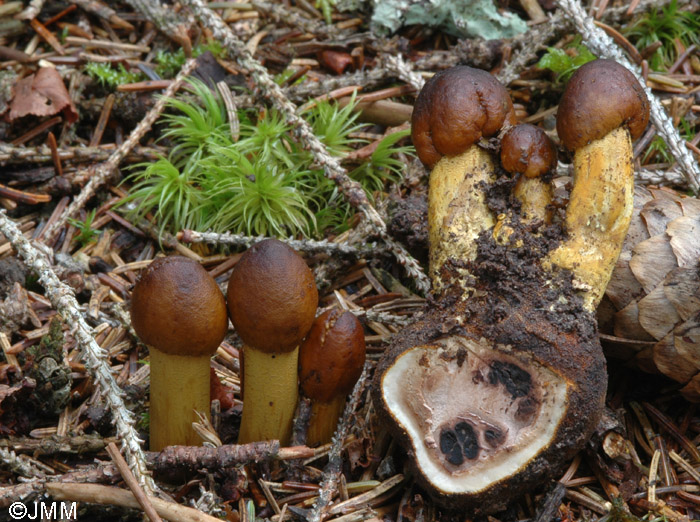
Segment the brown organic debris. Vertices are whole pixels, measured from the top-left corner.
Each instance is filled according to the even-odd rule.
[[[9,120],[14,121],[24,116],[31,115],[42,117],[55,115],[62,112],[66,120],[71,123],[78,119],[78,114],[59,73],[53,67],[43,67],[36,73],[19,80],[15,85],[12,99],[10,105]]]

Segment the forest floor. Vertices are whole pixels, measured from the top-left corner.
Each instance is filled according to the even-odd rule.
[[[207,10],[200,0],[176,2],[79,0],[0,1],[0,378],[0,520],[13,520],[13,502],[77,502],[77,520],[141,520],[141,501],[169,520],[254,522],[254,518],[344,522],[457,520],[520,521],[664,520],[678,522],[700,519],[700,414],[679,383],[658,373],[645,350],[655,343],[637,342],[639,356],[608,360],[608,427],[561,473],[500,513],[473,516],[440,508],[412,478],[406,454],[378,419],[370,397],[372,371],[395,334],[419,318],[430,299],[427,273],[427,172],[410,143],[410,114],[419,88],[436,72],[461,63],[490,71],[508,88],[519,121],[538,125],[554,138],[556,109],[569,73],[588,59],[608,57],[599,35],[579,34],[583,26],[566,9],[579,0],[498,2],[500,11],[527,20],[526,33],[496,39],[460,38],[429,25],[405,25],[386,37],[379,34],[368,2],[340,11],[348,2],[212,2]],[[163,455],[148,452],[148,348],[139,341],[129,321],[130,294],[142,270],[158,255],[181,255],[200,262],[223,290],[243,251],[264,236],[281,237],[304,256],[317,281],[320,309],[351,310],[364,324],[367,368],[351,395],[333,442],[311,450],[303,445],[303,422],[289,448],[270,443],[235,447],[242,408],[238,337],[231,328],[211,360],[215,380],[211,423],[199,426],[210,453],[204,455],[191,448]],[[672,123],[682,154],[652,124],[633,147],[638,185],[662,185],[686,196],[696,193],[700,135],[700,6],[695,2],[601,2],[586,7],[589,17],[639,69]],[[570,179],[570,155],[561,149],[557,178],[564,191]],[[145,496],[144,489],[187,508]],[[248,166],[227,171],[231,157]],[[129,468],[136,473],[136,485],[127,479]],[[204,83],[186,83],[188,74]]]

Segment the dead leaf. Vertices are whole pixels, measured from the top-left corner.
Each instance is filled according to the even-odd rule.
[[[318,53],[318,59],[321,64],[338,75],[343,74],[346,68],[350,67],[352,64],[352,58],[349,53],[330,50],[323,50]]]
[[[26,115],[43,116],[53,116],[63,111],[65,119],[69,122],[74,122],[78,119],[78,115],[62,80],[58,72],[54,68],[46,67],[40,69],[37,73],[26,77],[16,83],[14,87],[14,95],[10,105],[9,119],[11,122]]]

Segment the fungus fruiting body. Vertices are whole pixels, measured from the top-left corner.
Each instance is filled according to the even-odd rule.
[[[312,273],[302,258],[288,246],[276,239],[268,239],[254,245],[241,258],[233,270],[228,287],[228,306],[231,319],[244,344],[242,354],[243,408],[239,438],[240,443],[277,439],[284,445],[290,438],[292,421],[298,398],[297,372],[298,346],[312,325],[318,302],[318,295]]]
[[[548,223],[551,219],[551,212],[547,209],[552,199],[552,186],[543,176],[551,172],[556,167],[557,159],[556,146],[543,130],[533,125],[527,124],[520,124],[510,128],[502,137],[500,157],[502,167],[510,173],[519,174],[514,191],[514,195],[520,202],[522,206],[521,213],[524,220],[530,221],[541,220]]]
[[[631,138],[636,138],[645,130],[649,117],[649,103],[643,90],[632,73],[624,67],[611,60],[595,60],[579,68],[570,79],[560,102],[557,115],[557,130],[564,147],[574,151],[574,185],[568,206],[565,226],[570,239],[551,254],[551,262],[561,267],[572,269],[581,283],[591,288],[584,297],[587,308],[593,309],[602,296],[618,257],[632,216],[634,185]]]
[[[198,421],[195,410],[208,416],[210,408],[210,358],[225,336],[228,322],[224,297],[216,283],[200,264],[187,258],[174,256],[156,259],[144,270],[132,293],[131,316],[133,327],[143,342],[149,347],[150,363],[150,449],[156,452],[169,445],[200,445],[201,440],[192,427],[192,422]]]
[[[625,228],[624,215],[609,202],[595,206],[597,223],[616,223],[611,238],[603,228],[595,234],[580,233],[579,206],[575,192],[620,190],[614,179],[595,167],[587,177],[577,175],[563,233],[546,223],[550,196],[543,175],[554,166],[556,151],[540,130],[513,128],[505,145],[515,154],[501,161],[520,176],[518,181],[496,177],[498,159],[477,145],[461,142],[464,147],[438,153],[440,144],[428,140],[441,131],[426,132],[420,114],[447,114],[440,104],[449,103],[456,107],[483,107],[487,87],[498,83],[462,66],[437,75],[427,83],[416,102],[414,140],[420,158],[432,168],[429,193],[430,262],[435,298],[423,319],[396,335],[377,368],[373,389],[375,406],[409,454],[419,482],[446,508],[469,508],[475,512],[492,513],[559,471],[583,445],[595,427],[604,403],[607,374],[592,312],[605,285],[608,260],[597,259],[588,263],[559,264],[556,252],[569,251],[567,259],[586,256],[576,248],[585,244],[593,253],[622,241],[616,228]],[[508,130],[510,122],[504,109],[493,122],[480,120],[491,136]],[[518,192],[518,182],[524,179],[540,182],[535,196]],[[454,92],[454,76],[462,76],[469,88]],[[538,147],[530,148],[541,140],[545,158],[535,161]],[[456,135],[461,131],[457,124],[443,127]],[[489,90],[507,97],[500,85]],[[509,107],[509,100],[501,100],[496,106]],[[466,127],[463,134],[474,134],[471,127]],[[503,187],[511,187],[512,194],[504,193]],[[523,203],[513,207],[514,198]]]
[[[360,376],[365,360],[365,349],[364,332],[361,324],[352,313],[335,310],[329,310],[318,317],[300,348],[299,361],[299,380],[302,394],[311,400],[311,413],[306,442],[309,447],[330,442],[345,405],[346,397]]]
[[[511,124],[515,121],[512,103],[506,90],[487,72],[465,66],[458,66],[436,74],[424,87],[415,104],[412,119],[412,138],[419,158],[432,169],[429,184],[428,211],[430,250],[430,273],[434,284],[440,285],[440,279],[437,275],[447,258],[454,254],[465,260],[473,259],[475,254],[474,241],[483,226],[493,226],[493,219],[486,206],[480,186],[482,182],[491,182],[496,178],[492,154],[476,145],[480,139],[496,135],[505,124]],[[461,204],[470,205],[468,211],[457,210]],[[455,237],[470,239],[463,241],[453,241]],[[460,249],[459,253],[452,252],[455,248]]]

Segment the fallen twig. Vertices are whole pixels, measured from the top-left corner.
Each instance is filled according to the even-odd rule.
[[[91,484],[49,482],[45,484],[45,489],[48,495],[57,500],[65,501],[84,502],[106,505],[115,505],[137,509],[141,507],[131,491],[114,487]],[[218,519],[193,508],[162,500],[152,496],[149,499],[159,516],[174,522],[222,522]]]
[[[339,254],[361,257],[377,252],[377,246],[370,243],[365,247],[359,248],[346,242],[335,242],[323,239],[319,241],[307,239],[299,240],[289,238],[281,240],[295,250],[312,254],[316,253]],[[241,234],[226,233],[200,232],[186,229],[177,234],[176,239],[187,243],[199,243],[222,244],[248,248],[254,244],[267,239],[265,236],[248,236]]]
[[[331,442],[331,446],[328,456],[328,462],[321,478],[319,494],[318,498],[307,518],[307,522],[321,522],[324,513],[328,508],[337,488],[342,467],[342,450],[344,441],[347,436],[356,409],[359,403],[369,376],[370,363],[365,363],[363,371],[354,387],[350,398],[346,404],[343,414],[339,421],[338,426]]]

